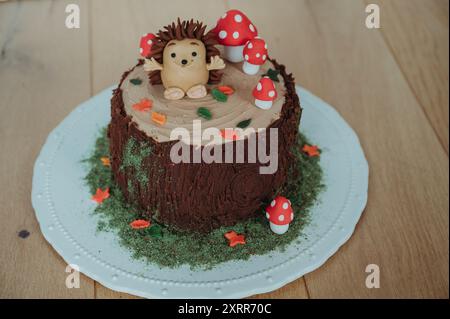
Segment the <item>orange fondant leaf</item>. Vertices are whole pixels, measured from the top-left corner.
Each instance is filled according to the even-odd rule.
[[[149,227],[151,223],[149,221],[138,219],[139,220],[135,220],[129,224],[134,229],[143,229]]]
[[[108,166],[108,168],[111,164],[110,163],[110,159],[107,157],[102,157],[100,158],[102,163],[104,166]]]
[[[235,130],[231,129],[223,129],[219,132],[221,132],[221,136],[225,139],[232,140],[237,140],[239,138],[238,134]]]
[[[151,119],[156,123],[160,125],[164,125],[166,122],[166,116],[163,114],[155,112],[152,112]]]
[[[245,245],[246,244],[245,240],[245,236],[243,235],[238,235],[232,239],[229,243],[229,246],[232,247],[233,247],[239,244]]]
[[[241,234],[239,235],[234,231],[230,231],[224,234],[224,235],[226,239],[228,239],[230,248],[231,247],[233,247],[239,244],[243,244],[242,245],[246,244],[245,240],[245,236]]]
[[[132,107],[133,109],[137,111],[149,111],[153,104],[152,100],[150,100],[145,98],[140,101],[141,102],[135,103]]]
[[[236,236],[237,236],[237,233],[234,231],[230,231],[226,233],[225,232],[224,237],[229,240],[230,240]]]
[[[305,144],[302,149],[302,151],[306,153],[309,157],[317,156],[321,155],[320,154],[318,146],[314,145],[311,145]]]
[[[103,190],[99,188],[95,191],[97,192],[92,196],[92,200],[93,200],[99,204],[101,204],[105,199],[109,198],[110,194],[109,193],[109,188],[106,188],[103,192]]]
[[[234,89],[232,87],[228,86],[220,86],[219,85],[218,90],[227,95],[232,95],[234,93]]]

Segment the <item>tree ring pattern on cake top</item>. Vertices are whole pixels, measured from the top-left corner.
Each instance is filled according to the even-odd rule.
[[[219,129],[234,128],[239,122],[252,118],[249,128],[255,129],[268,127],[280,118],[286,92],[283,80],[275,84],[275,88],[278,93],[270,109],[264,110],[255,106],[252,91],[262,76],[270,70],[272,66],[271,62],[266,62],[255,76],[245,75],[240,69],[239,65],[228,64],[223,74],[221,82],[218,86],[214,85],[207,85],[209,94],[203,98],[197,99],[167,100],[164,95],[164,88],[160,85],[152,85],[146,81],[139,85],[135,85],[130,81],[136,78],[146,79],[146,74],[142,66],[138,65],[129,72],[120,86],[124,107],[124,112],[138,125],[139,129],[158,142],[170,142],[170,134],[174,128],[182,128],[192,132],[194,120],[201,120],[202,129],[214,127]],[[152,107],[146,112],[139,111],[133,106],[145,99],[152,101]],[[153,122],[149,113],[155,112],[166,115],[166,121],[163,126]],[[212,116],[210,120],[206,120],[198,115],[197,110],[201,107],[209,108]],[[226,95],[219,90],[222,86],[227,86],[235,89],[232,95]],[[215,91],[224,95],[226,101],[220,101],[213,95]],[[208,140],[201,140],[202,145],[208,144]]]

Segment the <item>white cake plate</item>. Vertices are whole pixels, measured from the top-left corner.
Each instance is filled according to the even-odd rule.
[[[260,256],[254,256],[247,261],[236,261],[223,263],[208,271],[191,271],[187,265],[176,269],[162,268],[132,259],[130,251],[120,246],[116,234],[109,232],[96,233],[97,217],[91,213],[95,207],[88,189],[83,179],[88,169],[80,160],[89,157],[100,129],[108,124],[110,117],[110,99],[112,95],[112,88],[107,89],[79,106],[51,132],[35,163],[32,187],[32,203],[43,234],[46,239],[68,264],[76,264],[82,273],[111,289],[149,298],[239,298],[274,290],[318,268],[350,238],[366,204],[368,187],[368,165],[356,134],[332,107],[302,88],[297,89],[304,110],[300,130],[322,150],[320,163],[324,171],[324,181],[327,187],[321,195],[317,204],[311,211],[311,222],[304,230],[299,243],[293,243],[283,252],[274,252]]]

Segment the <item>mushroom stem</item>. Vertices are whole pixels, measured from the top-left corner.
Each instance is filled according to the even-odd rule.
[[[245,61],[243,65],[243,70],[246,74],[250,75],[254,75],[259,71],[260,67],[259,65],[252,64],[246,61]]]
[[[265,101],[257,99],[255,99],[255,105],[260,108],[265,110],[270,109],[273,103],[271,102],[273,101]]]
[[[270,227],[273,232],[279,235],[285,234],[284,233],[288,231],[289,225],[290,224],[281,225],[277,225],[271,222],[270,223]]]
[[[240,45],[242,46],[224,46],[224,58],[231,62],[236,63],[244,61],[243,52],[245,45]]]

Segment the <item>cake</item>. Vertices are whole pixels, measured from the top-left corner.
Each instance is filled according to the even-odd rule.
[[[141,40],[141,58],[134,67],[124,73],[111,101],[111,120],[108,129],[111,168],[114,180],[122,192],[126,201],[141,208],[143,218],[180,231],[205,233],[222,226],[229,226],[259,215],[276,196],[285,183],[293,160],[292,150],[297,140],[301,110],[293,77],[282,64],[269,57],[266,44],[258,35],[256,28],[244,14],[237,10],[229,10],[218,22],[216,27],[209,31],[201,22],[179,20],[167,26],[156,34],[145,34]],[[200,136],[209,129],[218,135]]]

